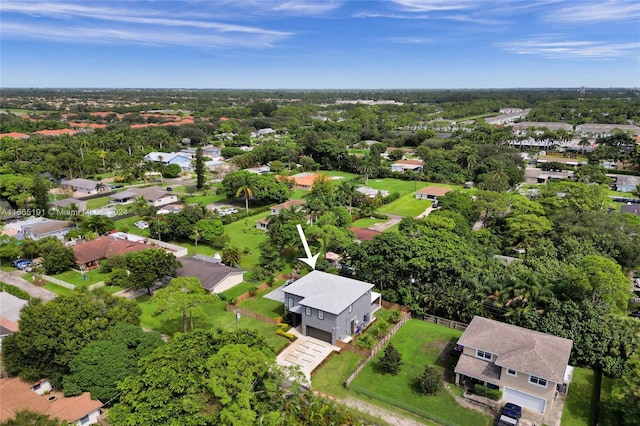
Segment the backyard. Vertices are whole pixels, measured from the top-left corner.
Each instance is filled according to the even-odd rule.
[[[438,325],[413,319],[407,322],[391,340],[402,355],[402,365],[399,373],[395,376],[383,373],[377,362],[382,353],[366,366],[362,372],[350,385],[349,390],[392,405],[428,419],[447,421],[462,425],[488,425],[492,421],[491,417],[474,410],[464,408],[455,401],[454,393],[446,388],[434,395],[426,396],[417,391],[414,384],[415,379],[423,372],[426,365],[432,364],[444,374],[446,368],[450,368],[449,348],[460,336],[462,332]],[[383,381],[385,386],[379,386]],[[335,380],[342,379],[336,376]]]
[[[590,369],[575,367],[572,380],[570,384],[568,393],[565,401],[561,424],[564,426],[588,426],[596,423],[595,419],[597,402],[594,397],[594,372]]]

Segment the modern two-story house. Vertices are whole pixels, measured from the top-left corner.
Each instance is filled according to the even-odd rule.
[[[456,383],[464,383],[468,385],[478,383],[503,391],[503,401],[514,403],[532,411],[544,414],[553,406],[556,390],[566,391],[572,369],[568,364],[573,344],[571,340],[476,316],[471,322],[457,343],[463,347],[463,351],[454,370],[456,374]]]
[[[294,326],[300,325],[302,334],[328,342],[335,345],[337,340],[344,340],[362,329],[371,321],[372,311],[378,307],[377,302],[381,294],[372,291],[374,285],[365,282],[315,270],[305,276],[283,288],[286,313],[290,314]]]

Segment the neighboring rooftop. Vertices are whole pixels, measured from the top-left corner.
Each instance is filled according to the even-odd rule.
[[[84,265],[90,262],[125,254],[132,252],[153,248],[152,246],[141,242],[129,241],[124,239],[114,238],[110,236],[102,236],[93,240],[77,244],[72,247],[76,260],[76,264],[80,265]]]
[[[202,285],[207,291],[211,291],[228,276],[234,274],[244,274],[243,270],[205,259],[203,257],[197,258],[181,258],[182,267],[178,268],[177,275],[181,277],[195,277],[199,278]]]
[[[19,298],[7,292],[3,291],[0,294],[0,316],[14,322],[17,322],[19,318],[21,309],[27,304],[27,301]]]
[[[486,351],[496,355],[495,365],[502,367],[511,368],[529,374],[548,379],[557,383],[563,383],[565,370],[569,360],[573,343],[571,340],[497,321],[475,316],[457,343],[463,346]]]

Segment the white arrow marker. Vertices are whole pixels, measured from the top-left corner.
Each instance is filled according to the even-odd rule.
[[[304,262],[309,265],[313,269],[315,269],[315,265],[320,252],[313,256],[312,255],[305,236],[301,225],[297,224],[296,226],[300,235],[305,251],[307,258],[299,258],[299,260]]]

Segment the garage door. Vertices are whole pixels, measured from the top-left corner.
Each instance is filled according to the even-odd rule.
[[[332,342],[332,334],[329,332],[327,332],[311,326],[306,326],[306,335],[329,343],[331,344]]]
[[[503,399],[507,401],[521,406],[521,407],[536,411],[542,413],[544,413],[546,405],[546,400],[517,390],[505,387],[504,390]]]

